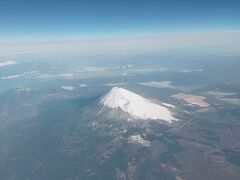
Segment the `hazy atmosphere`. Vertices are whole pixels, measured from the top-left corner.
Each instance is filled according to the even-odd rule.
[[[0,180],[172,180],[240,180],[240,71],[240,1],[228,0],[177,1],[149,0],[97,0],[0,0]]]

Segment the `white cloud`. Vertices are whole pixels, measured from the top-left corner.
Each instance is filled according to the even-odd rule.
[[[17,92],[21,92],[25,91],[26,92],[30,92],[32,90],[29,88],[19,88],[18,87]]]
[[[89,85],[85,84],[80,84],[79,87],[87,87]]]
[[[229,98],[223,97],[225,98],[218,98],[218,99],[227,103],[229,103],[235,105],[240,105],[240,99],[238,98]]]
[[[75,75],[72,73],[63,73],[61,74],[43,74],[36,77],[39,78],[44,78],[42,79],[47,78],[62,78],[60,77],[65,78],[73,77]]]
[[[165,72],[169,70],[165,68],[156,68],[158,67],[154,68],[155,67],[151,68],[143,68],[129,69],[126,71],[130,73],[131,71],[131,73],[134,72]]]
[[[202,72],[204,70],[202,69],[184,69],[182,70],[179,71],[185,73],[192,72]]]
[[[19,74],[17,75],[11,75],[3,77],[1,77],[2,80],[13,79],[15,79],[23,76],[23,74]]]
[[[3,62],[0,62],[0,67],[10,66],[11,65],[15,65],[17,63],[14,61],[7,61]]]
[[[85,67],[81,68],[83,69],[76,71],[80,73],[87,72],[100,72],[105,71],[105,68],[101,67],[98,67],[89,66]]]
[[[75,75],[72,73],[66,73],[57,75],[59,77],[71,77]]]
[[[129,83],[106,83],[108,84],[104,84],[104,86],[116,86],[127,85]]]
[[[8,76],[1,77],[2,80],[13,79],[20,78],[18,77],[30,76],[34,74],[38,73],[38,71],[27,71],[29,72],[25,72],[21,74],[10,75]]]
[[[72,86],[61,86],[61,88],[65,90],[72,91],[76,88]]]
[[[150,87],[161,88],[174,88],[174,86],[173,86],[171,81],[160,81],[162,82],[154,81],[150,81],[148,82],[142,83],[138,83],[138,84]]]
[[[214,91],[208,91],[207,94],[210,95],[217,97],[234,96],[237,95],[235,92],[228,92]]]
[[[240,105],[240,99],[236,97],[237,95],[237,93],[233,92],[229,92],[213,91],[208,91],[207,93],[208,95],[212,95],[213,96],[219,100],[224,101],[224,102],[229,103],[235,105]]]

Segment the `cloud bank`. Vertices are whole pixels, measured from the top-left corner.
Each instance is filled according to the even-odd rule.
[[[139,37],[117,38],[94,39],[66,40],[48,40],[41,41],[37,40],[16,42],[17,41],[5,42],[0,42],[0,54],[4,56],[16,55],[23,54],[40,54],[56,53],[65,54],[84,54],[89,56],[93,54],[97,56],[99,54],[120,54],[143,53],[149,53],[170,51],[174,51],[179,50],[180,52],[185,51],[200,51],[220,53],[233,53],[240,54],[240,31],[228,31],[224,32],[184,33],[167,34],[163,34],[158,36],[152,37]]]

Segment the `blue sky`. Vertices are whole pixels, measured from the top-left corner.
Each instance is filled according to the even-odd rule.
[[[240,30],[240,1],[236,0],[181,0],[120,0],[67,0],[0,0],[0,39],[35,39],[48,38],[56,39],[100,37],[112,37],[131,36],[154,35],[169,32],[195,32],[218,31],[236,31]]]

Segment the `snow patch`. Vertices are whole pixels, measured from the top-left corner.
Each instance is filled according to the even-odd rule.
[[[177,107],[171,104],[166,103],[162,103],[162,105],[172,108],[176,108]]]
[[[134,135],[129,137],[129,141],[128,142],[132,144],[140,144],[146,147],[149,147],[150,146],[150,142],[142,138],[141,135],[137,134],[139,135]]]

